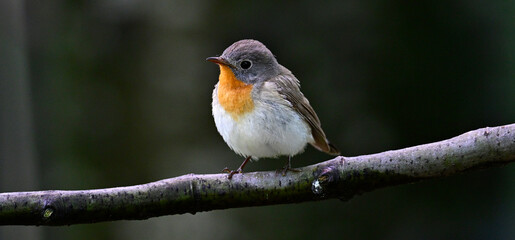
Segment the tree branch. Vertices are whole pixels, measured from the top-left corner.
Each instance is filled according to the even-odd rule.
[[[393,151],[354,157],[339,157],[320,163],[302,168],[300,172],[288,172],[285,177],[273,171],[267,172],[254,172],[237,174],[230,181],[225,174],[216,174],[200,175],[191,174],[135,186],[79,191],[47,191],[0,193],[0,225],[65,225],[127,219],[144,219],[164,215],[190,213],[230,208],[291,203],[337,198],[347,200],[357,194],[388,186],[414,182],[426,179],[452,175],[472,170],[507,164],[515,160],[515,124],[504,126],[478,129],[447,140]]]

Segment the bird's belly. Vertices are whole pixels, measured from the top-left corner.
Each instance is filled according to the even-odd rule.
[[[253,158],[270,157],[275,157],[283,155],[293,156],[303,151],[307,143],[313,141],[310,128],[301,116],[290,107],[279,104],[274,104],[256,103],[254,110],[236,118],[227,113],[216,101],[213,104],[213,114],[216,126],[226,143],[237,153],[244,156],[252,156]]]

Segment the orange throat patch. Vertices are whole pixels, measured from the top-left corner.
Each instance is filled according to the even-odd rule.
[[[231,115],[233,119],[237,120],[241,116],[249,112],[254,109],[254,104],[251,95],[253,85],[245,83],[237,79],[231,69],[227,66],[220,64],[220,71],[217,96],[220,104],[224,109],[227,112]]]

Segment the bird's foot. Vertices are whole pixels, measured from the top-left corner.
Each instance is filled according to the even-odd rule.
[[[235,174],[242,173],[242,169],[240,168],[239,168],[236,170],[231,170],[226,167],[227,168],[225,168],[221,171],[224,173],[228,173],[228,179],[232,179],[232,176]]]
[[[291,158],[293,157],[289,156],[288,157],[287,161],[285,165],[281,170],[277,170],[277,172],[281,172],[283,177],[284,176],[285,176],[288,171],[295,172],[301,172],[301,170],[299,169],[295,169],[291,167]]]
[[[228,175],[228,179],[232,179],[233,174],[242,173],[243,169],[247,163],[248,163],[251,158],[251,156],[248,156],[243,162],[237,170],[231,170],[227,168],[227,167],[222,170],[222,172],[230,174]]]
[[[302,172],[302,170],[294,168],[292,168],[290,163],[289,162],[281,169],[279,169],[275,172],[283,174],[281,175],[284,176],[285,176],[288,171],[293,172]]]

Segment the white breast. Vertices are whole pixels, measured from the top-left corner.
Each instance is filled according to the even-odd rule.
[[[255,159],[263,157],[275,157],[283,155],[293,156],[303,151],[307,143],[314,141],[311,133],[311,129],[301,116],[292,108],[290,103],[283,99],[274,89],[275,85],[272,83],[265,83],[259,94],[255,96],[258,100],[254,100],[254,110],[234,120],[223,108],[218,102],[216,85],[213,93],[212,111],[217,129],[229,147],[237,153],[243,156],[251,156]]]

